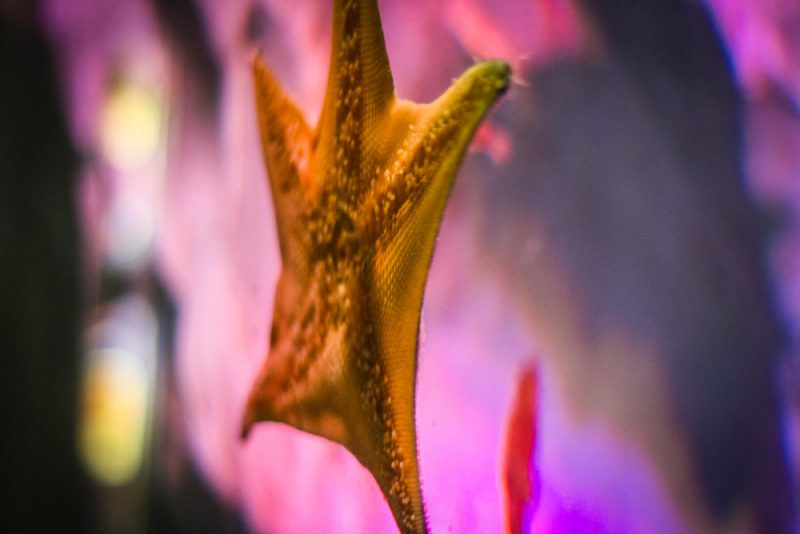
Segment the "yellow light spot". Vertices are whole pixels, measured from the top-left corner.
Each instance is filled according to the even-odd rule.
[[[161,118],[161,107],[154,93],[141,86],[130,83],[123,83],[113,88],[109,94],[103,110],[100,134],[100,142],[103,155],[113,165],[122,170],[128,170],[140,167],[152,159],[158,148]]]
[[[104,483],[111,485],[121,485],[127,483],[137,475],[141,467],[145,440],[148,399],[148,381],[144,362],[132,352],[116,348],[97,349],[90,356],[85,380],[80,439],[80,450],[82,458],[91,474]]]

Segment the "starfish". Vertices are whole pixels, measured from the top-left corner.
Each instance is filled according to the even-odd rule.
[[[401,533],[427,532],[427,528],[419,478],[414,411],[419,324],[424,288],[442,215],[458,168],[476,128],[496,99],[509,86],[510,68],[502,61],[487,61],[472,66],[435,102],[420,105],[395,96],[376,0],[335,0],[329,76],[319,124],[313,130],[259,55],[252,61],[263,151],[275,210],[282,265],[276,290],[269,353],[254,384],[245,409],[242,438],[260,421],[279,422],[342,444],[371,472],[386,498]]]

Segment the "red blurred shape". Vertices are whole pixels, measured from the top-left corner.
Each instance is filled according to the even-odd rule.
[[[480,125],[471,144],[471,149],[478,152],[482,152],[488,155],[496,165],[502,165],[507,163],[513,149],[513,141],[507,130],[498,126],[489,119]]]
[[[529,532],[531,518],[538,504],[539,490],[538,478],[532,465],[536,446],[538,394],[539,384],[537,367],[531,365],[523,368],[519,374],[507,422],[505,443],[501,467],[502,484],[505,495],[506,519],[506,531],[510,534],[520,534]]]

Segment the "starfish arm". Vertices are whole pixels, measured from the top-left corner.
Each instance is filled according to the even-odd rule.
[[[424,127],[403,169],[419,172],[415,177],[404,174],[400,179],[390,180],[383,193],[374,198],[379,207],[386,207],[388,213],[395,213],[395,225],[383,220],[378,225],[385,230],[378,242],[372,275],[372,290],[369,294],[379,352],[382,356],[390,402],[391,428],[397,437],[395,451],[387,460],[399,463],[402,472],[392,480],[383,482],[377,477],[403,532],[424,532],[424,510],[419,483],[414,413],[414,400],[419,324],[423,294],[438,229],[457,169],[477,126],[492,104],[509,84],[509,69],[505,63],[487,62],[474,67],[462,76],[443,96],[430,106],[428,116],[423,119]]]
[[[242,434],[245,438],[254,424],[263,421],[280,422],[347,446],[353,439],[352,395],[347,393],[357,389],[347,368],[343,355],[348,349],[344,344],[348,326],[344,323],[332,324],[329,311],[316,283],[312,282],[309,287],[290,270],[284,269],[277,285],[269,356],[265,361],[248,399],[243,422]]]
[[[327,174],[326,181],[335,182],[344,176],[370,176],[364,173],[370,166],[369,147],[388,108],[395,98],[393,81],[388,59],[376,0],[335,0],[333,16],[333,41],[326,94],[317,129],[320,149],[317,155],[318,161],[332,164],[332,168]]]
[[[280,249],[284,264],[303,271],[306,254],[303,235],[297,235],[303,229],[298,222],[301,208],[306,202],[307,191],[313,189],[312,184],[307,183],[313,175],[309,170],[313,140],[313,135],[302,114],[292,100],[286,95],[260,55],[253,59],[254,86],[264,158],[266,163],[275,213]]]
[[[390,120],[382,133],[383,137],[406,137],[401,146],[393,150],[394,154],[363,204],[367,207],[358,222],[361,235],[377,240],[377,249],[387,257],[389,246],[399,229],[407,225],[407,220],[412,214],[422,209],[421,199],[425,196],[435,209],[427,213],[420,228],[416,228],[407,239],[424,239],[427,232],[432,243],[457,171],[466,150],[479,124],[497,98],[506,90],[510,82],[510,69],[507,63],[500,61],[487,61],[475,65],[454,82],[448,90],[431,104],[421,105],[403,101],[396,101]],[[382,144],[389,146],[397,145],[395,141],[384,140]],[[427,271],[428,263],[422,262],[421,268]],[[436,222],[431,228],[430,221]],[[418,260],[411,259],[412,264]]]

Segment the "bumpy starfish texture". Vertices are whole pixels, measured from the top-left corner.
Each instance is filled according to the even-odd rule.
[[[510,70],[505,62],[484,62],[470,68],[434,103],[422,105],[396,98],[375,0],[335,0],[332,54],[327,89],[319,124],[312,130],[259,56],[254,61],[255,86],[263,149],[271,186],[283,266],[276,291],[269,354],[254,385],[244,413],[243,437],[257,421],[278,421],[342,444],[375,476],[402,533],[428,531],[419,481],[414,414],[414,404],[419,324],[423,293],[438,228],[460,162],[477,126],[495,100],[509,85]]]

